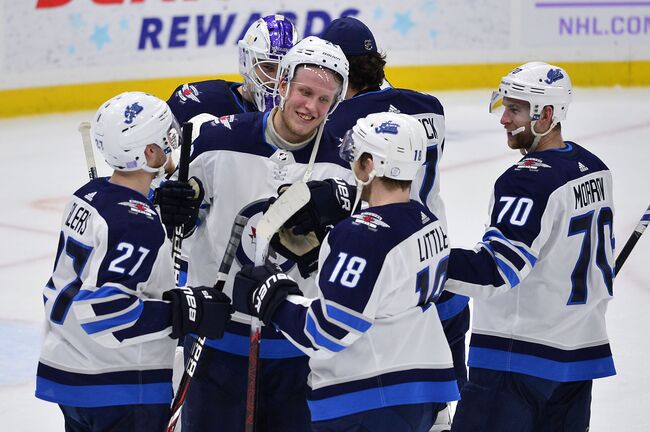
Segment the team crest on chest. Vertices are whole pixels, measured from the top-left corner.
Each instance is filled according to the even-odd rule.
[[[550,165],[544,163],[541,159],[533,158],[525,158],[517,163],[515,167],[515,171],[526,170],[533,172],[537,172],[541,168],[551,168]]]

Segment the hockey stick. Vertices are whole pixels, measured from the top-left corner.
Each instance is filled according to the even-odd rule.
[[[182,127],[182,136],[180,156],[178,181],[181,182],[187,182],[188,178],[190,152],[192,140],[192,133],[193,123],[185,122]],[[174,228],[172,239],[172,257],[174,264],[175,283],[177,288],[179,286],[181,269],[183,262],[181,252],[183,237],[183,225],[179,225]]]
[[[268,255],[269,243],[272,237],[289,218],[310,201],[310,191],[305,182],[300,182],[292,185],[283,193],[277,199],[257,223],[255,237],[256,241],[255,258],[255,266],[263,265]],[[253,432],[255,427],[257,385],[261,335],[261,324],[259,318],[252,316],[251,323],[247,391],[245,427],[245,432]]]
[[[650,207],[649,205],[645,212],[621,251],[616,259],[615,264],[615,275],[617,275],[641,236],[647,227],[650,221]]]
[[[196,370],[201,355],[203,350],[206,338],[204,337],[198,337],[193,343],[189,353],[187,362],[173,402],[171,408],[171,416],[166,431],[170,432],[174,431],[184,403],[190,383]],[[241,212],[235,218],[231,231],[230,238],[223,258],[218,271],[217,278],[214,287],[222,291],[240,243],[243,231],[248,221],[248,217],[242,216]],[[250,206],[246,206],[242,211],[247,209]]]
[[[89,122],[81,122],[78,127],[78,131],[80,132],[82,138],[82,142],[87,165],[89,178],[92,180],[97,178],[97,173],[92,146],[90,132],[91,126]]]

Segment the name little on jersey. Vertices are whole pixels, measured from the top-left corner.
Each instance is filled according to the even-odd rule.
[[[605,194],[604,180],[601,176],[596,178],[587,180],[577,185],[573,186],[574,197],[575,201],[575,209],[582,208],[606,199]]]
[[[438,254],[445,249],[449,248],[448,238],[442,227],[438,226],[427,232],[421,237],[417,238],[418,244],[420,262],[423,262]]]

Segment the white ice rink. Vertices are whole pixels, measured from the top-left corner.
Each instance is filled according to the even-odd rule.
[[[38,400],[33,395],[43,319],[41,290],[50,275],[57,243],[62,209],[70,194],[88,180],[77,124],[90,119],[92,112],[70,114],[0,120],[0,142],[4,154],[0,178],[0,233],[3,241],[0,253],[0,428],[5,431],[63,431],[62,417],[56,405]],[[650,202],[650,114],[648,108],[650,89],[578,89],[563,127],[563,138],[575,141],[601,157],[612,171],[615,189],[615,232],[618,249],[622,247]],[[608,326],[618,376],[595,381],[593,395],[591,432],[626,431],[650,431],[650,237],[648,232],[639,242],[616,281],[614,298],[608,312]],[[446,202],[452,246],[472,247],[482,236],[491,187],[500,173],[519,158],[519,153],[506,148],[504,133],[497,118],[487,113],[490,90],[481,91],[438,93],[447,114],[447,141],[442,165],[442,193]],[[109,169],[103,164],[99,173],[106,175]]]

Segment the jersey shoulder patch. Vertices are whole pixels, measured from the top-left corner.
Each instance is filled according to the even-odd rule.
[[[381,229],[390,228],[390,225],[383,221],[381,216],[375,213],[368,211],[364,211],[363,213],[357,214],[351,216],[353,220],[352,220],[351,224],[365,227],[370,230],[376,232]]]

